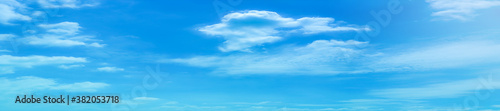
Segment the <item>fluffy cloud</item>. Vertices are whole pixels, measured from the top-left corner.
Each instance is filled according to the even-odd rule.
[[[305,17],[297,19],[281,17],[280,15],[275,12],[250,10],[250,11],[237,12],[228,14],[223,17],[220,23],[206,26],[199,29],[200,32],[215,36],[220,36],[226,39],[223,46],[219,47],[220,50],[225,52],[230,51],[250,51],[248,48],[266,43],[271,43],[283,39],[282,35],[286,33],[293,33],[312,34],[324,32],[343,31],[353,31],[364,30],[367,28],[361,28],[345,26],[340,26],[334,23],[334,18],[312,17]]]
[[[108,84],[104,83],[84,82],[80,82],[69,84],[65,84],[57,83],[54,79],[50,79],[31,76],[21,76],[23,77],[11,78],[13,79],[5,78],[0,78],[0,91],[4,94],[11,94],[28,93],[37,91],[54,90],[61,90],[71,92],[95,92],[99,89],[101,89],[109,86]]]
[[[82,35],[78,35],[80,31],[79,29],[81,28],[78,23],[74,22],[60,22],[62,23],[52,24],[42,24],[38,26],[46,31],[47,32],[42,34],[30,36],[23,38],[23,39],[27,44],[34,45],[39,45],[55,47],[66,47],[79,46],[98,47],[102,47],[106,44],[100,44],[94,41],[101,41],[99,40],[94,39],[93,40],[94,36]]]
[[[41,7],[46,8],[75,8],[90,7],[97,6],[99,3],[93,0],[37,0]]]
[[[12,23],[10,22],[17,21],[28,21],[32,19],[30,17],[19,13],[19,11],[21,11],[25,9],[27,7],[22,4],[18,2],[15,0],[3,0],[1,1],[0,2],[0,23],[3,24],[8,25],[12,25]]]
[[[125,71],[124,70],[123,68],[111,67],[100,67],[102,68],[97,68],[98,71],[109,72]]]
[[[351,40],[347,41],[327,40],[317,40],[305,46],[281,49],[270,53],[262,53],[258,54],[254,53],[239,54],[226,56],[198,56],[190,58],[176,59],[168,59],[161,62],[172,62],[185,64],[193,66],[216,68],[215,73],[234,74],[327,74],[350,73],[354,73],[359,72],[354,68],[348,66],[352,65],[349,62],[362,55],[363,50],[358,50],[354,48],[355,45],[366,44],[366,42],[360,42]]]
[[[74,57],[58,56],[46,57],[48,56],[18,56],[4,55],[0,55],[0,66],[4,68],[0,68],[0,74],[14,73],[14,67],[29,67],[41,65],[48,65],[61,64],[65,64],[80,63],[87,62],[85,58]]]
[[[433,12],[432,16],[437,16],[444,17],[445,20],[454,19],[462,20],[466,20],[475,15],[474,12],[479,9],[484,9],[500,5],[500,1],[494,0],[426,0],[426,2],[430,3],[431,7],[436,10],[438,10],[437,12]]]

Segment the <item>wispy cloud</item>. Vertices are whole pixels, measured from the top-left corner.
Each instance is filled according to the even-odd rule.
[[[37,65],[59,64],[78,63],[87,62],[85,58],[76,57],[58,56],[54,56],[50,57],[46,56],[18,56],[4,55],[0,55],[0,65],[18,66],[27,67],[31,67]]]
[[[102,47],[106,44],[100,44],[96,42],[101,40],[94,39],[93,40],[94,36],[84,35],[79,35],[80,30],[79,29],[81,28],[78,23],[74,22],[60,22],[62,23],[52,24],[42,24],[38,26],[46,31],[46,33],[30,36],[23,38],[22,40],[31,45],[38,45],[56,47],[64,47],[81,46],[98,47]]]
[[[98,71],[111,72],[125,71],[124,70],[123,68],[111,67],[100,67],[102,68],[97,68]]]
[[[376,96],[388,98],[403,99],[427,99],[448,98],[452,98],[465,95],[466,94],[474,94],[474,91],[488,90],[490,91],[496,89],[500,89],[500,82],[494,82],[500,78],[493,76],[489,76],[491,77],[474,79],[460,80],[447,82],[431,84],[419,87],[399,88],[395,88],[376,90],[372,90],[371,94]]]
[[[500,5],[500,1],[496,0],[426,0],[426,2],[430,3],[431,7],[437,11],[432,14],[433,16],[437,16],[442,17],[443,20],[449,20],[453,19],[462,20],[467,20],[476,15],[475,11],[480,9],[484,9]]]
[[[0,66],[5,67],[1,70],[0,74],[5,73],[13,73],[14,67],[28,67],[28,68],[33,66],[44,65],[64,64],[78,63],[82,63],[87,62],[85,58],[76,57],[56,56],[50,56],[52,57],[44,56],[18,56],[4,55],[0,55]]]
[[[159,100],[159,98],[149,97],[135,97],[137,98],[133,98],[133,100],[138,101],[150,101]]]
[[[48,31],[46,32],[50,32],[55,34],[70,35],[75,35],[79,33],[79,29],[82,28],[78,23],[74,22],[60,22],[62,23],[52,24],[40,24],[39,27],[44,29]]]
[[[76,64],[72,65],[61,65],[57,67],[64,69],[68,69],[80,67],[85,67],[85,65],[79,64]]]
[[[22,14],[19,12],[25,10],[26,6],[25,5],[20,3],[15,0],[3,0],[1,1],[0,2],[0,24],[8,25],[12,25],[14,24],[10,22],[17,21],[28,21],[32,19],[28,16]]]
[[[93,7],[99,5],[99,2],[98,2],[94,0],[37,0],[41,7],[46,8],[76,8],[89,7]]]
[[[11,34],[0,34],[0,41],[6,41],[11,39],[12,38],[17,37],[15,35]]]
[[[32,76],[21,76],[23,77],[9,78],[0,78],[0,90],[3,94],[20,93],[28,93],[32,92],[56,90],[61,90],[69,92],[95,92],[99,89],[101,89],[109,86],[109,85],[105,83],[85,82],[78,82],[69,84],[65,84],[59,83],[56,80],[52,79],[38,77]]]
[[[363,51],[355,49],[355,45],[366,44],[366,42],[360,42],[351,40],[347,41],[327,40],[317,40],[305,46],[292,47],[281,49],[268,53],[237,54],[226,56],[198,56],[190,58],[174,59],[168,59],[161,62],[174,62],[200,67],[205,67],[216,68],[215,73],[236,74],[328,74],[351,73],[355,73],[358,71],[353,68],[349,67],[349,61],[361,55]]]
[[[432,44],[417,48],[416,47],[404,49],[406,51],[399,51],[389,52],[385,55],[381,57],[376,59],[374,63],[370,63],[368,66],[376,71],[383,71],[381,72],[390,71],[419,70],[423,70],[444,69],[465,67],[472,66],[476,66],[486,64],[491,64],[500,63],[500,47],[499,40],[491,39],[467,39],[461,38],[464,40],[456,40],[448,42],[440,42],[436,44]]]
[[[250,10],[248,11],[236,12],[225,15],[222,19],[220,23],[206,26],[199,29],[199,31],[215,36],[220,36],[226,39],[223,46],[219,47],[220,50],[225,52],[232,51],[249,51],[251,47],[262,44],[275,42],[283,39],[284,32],[285,33],[312,34],[324,32],[345,31],[350,31],[367,30],[363,27],[353,26],[340,26],[339,24],[335,24],[333,18],[323,17],[305,17],[297,19],[281,17],[278,13],[269,11],[264,11]]]

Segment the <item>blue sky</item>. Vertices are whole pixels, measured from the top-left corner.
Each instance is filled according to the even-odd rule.
[[[500,1],[496,0],[388,0],[372,1],[350,0],[310,1],[214,0],[199,1],[191,0],[180,1],[168,0],[143,1],[124,0],[1,0],[0,8],[0,110],[49,110],[53,111],[74,110],[112,110],[155,111],[159,110],[176,111],[326,111],[426,110],[439,111],[472,110],[491,111],[500,110],[499,88],[500,40],[500,24],[499,19]],[[38,96],[53,95],[120,95],[121,104],[14,104],[16,96],[25,94]]]

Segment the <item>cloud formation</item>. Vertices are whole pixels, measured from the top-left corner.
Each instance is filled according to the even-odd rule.
[[[0,69],[0,74],[3,74],[14,73],[14,67],[26,67],[28,68],[33,66],[46,65],[63,64],[82,63],[87,62],[85,58],[76,57],[56,56],[49,57],[47,56],[18,56],[4,55],[0,55],[0,64],[3,68]]]
[[[11,39],[17,36],[14,35],[12,34],[0,34],[0,41],[6,41]]]
[[[219,47],[220,50],[224,52],[235,51],[249,51],[251,47],[262,44],[275,42],[283,39],[283,35],[286,33],[313,34],[325,32],[344,31],[351,31],[368,30],[364,27],[352,26],[340,26],[334,23],[334,19],[325,17],[305,17],[297,19],[283,17],[276,13],[277,12],[265,11],[250,10],[248,11],[236,12],[225,15],[222,19],[220,23],[202,27],[198,30],[209,35],[215,36],[219,36],[225,39],[224,45]]]
[[[79,35],[80,30],[79,29],[81,28],[78,23],[74,22],[60,22],[62,23],[50,24],[42,24],[38,26],[44,30],[45,30],[45,33],[30,36],[23,38],[23,41],[31,45],[37,45],[53,47],[66,47],[79,46],[98,47],[102,47],[106,44],[101,44],[96,42],[101,40],[94,39],[93,40],[94,36],[86,35]]]
[[[498,77],[489,76],[489,77],[484,78],[472,79],[462,80],[447,82],[431,84],[424,86],[419,87],[401,88],[393,88],[389,89],[375,90],[371,91],[371,94],[376,96],[389,98],[402,99],[427,99],[448,98],[452,98],[462,96],[466,94],[471,94],[476,93],[483,90],[490,90],[500,89],[500,83],[495,81],[499,79]]]
[[[57,67],[64,69],[68,69],[80,67],[85,67],[85,65],[79,64],[76,64],[72,65],[61,65]]]
[[[59,83],[56,80],[52,79],[38,77],[32,76],[20,76],[22,77],[10,78],[0,78],[0,91],[4,94],[15,94],[26,93],[51,90],[61,90],[69,92],[95,92],[99,89],[101,89],[109,86],[109,84],[96,82],[78,82],[69,84],[65,84]]]
[[[15,0],[3,0],[1,1],[0,2],[0,24],[8,25],[12,25],[14,24],[10,22],[17,21],[29,21],[32,19],[29,17],[18,12],[24,10],[25,10],[26,6],[25,5],[20,3]]]
[[[443,17],[444,20],[449,20],[453,19],[462,20],[467,20],[474,16],[475,16],[475,11],[480,9],[484,9],[496,6],[500,6],[500,1],[496,0],[426,0],[426,2],[430,3],[431,8],[432,8],[438,11],[437,12],[433,12],[431,16],[436,16]]]
[[[111,67],[100,67],[102,68],[97,68],[98,71],[109,72],[113,72],[124,71],[124,69],[123,68]]]
[[[468,67],[481,65],[488,64],[496,64],[500,63],[500,47],[499,40],[491,39],[480,39],[476,38],[472,39],[468,39],[462,38],[463,40],[454,41],[448,42],[442,42],[417,48],[409,48],[404,51],[389,52],[386,56],[375,59],[375,62],[369,62],[368,66],[378,72],[394,71],[415,70],[423,70],[444,69],[451,68]]]
[[[353,60],[361,55],[363,51],[353,48],[357,45],[368,43],[351,40],[347,41],[327,40],[317,40],[305,46],[293,47],[281,49],[268,53],[251,53],[239,54],[224,56],[198,56],[190,58],[172,59],[166,60],[162,62],[171,62],[180,63],[192,66],[215,68],[215,73],[232,74],[313,74],[328,74],[351,73],[356,73],[359,71],[354,68],[350,67],[349,61]]]
[[[99,3],[94,0],[37,0],[37,4],[38,2],[40,6],[44,8],[76,8],[89,7],[93,7],[99,5]]]
[[[159,98],[149,97],[137,97],[133,98],[133,100],[138,101],[150,101],[159,100]]]

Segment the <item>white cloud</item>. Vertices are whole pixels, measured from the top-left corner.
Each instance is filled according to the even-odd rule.
[[[6,41],[11,39],[12,38],[17,37],[15,35],[11,34],[0,34],[0,41]]]
[[[76,8],[89,7],[93,7],[98,5],[99,3],[94,0],[37,0],[37,2],[42,6],[40,7],[49,8]]]
[[[137,97],[133,98],[133,100],[138,101],[150,101],[159,100],[159,98],[147,97]]]
[[[466,94],[474,94],[480,92],[481,94],[485,94],[485,89],[487,93],[495,89],[500,89],[500,82],[494,82],[500,78],[491,76],[492,77],[487,77],[480,79],[471,79],[454,81],[441,83],[430,84],[425,86],[408,88],[397,88],[377,90],[372,90],[371,94],[376,96],[389,98],[402,99],[426,99],[447,98],[452,98],[462,96]]]
[[[61,64],[78,63],[87,62],[85,58],[74,57],[58,56],[54,56],[50,57],[46,56],[18,56],[4,55],[0,55],[0,65],[14,66],[29,67],[35,66],[38,65],[44,65],[57,64]]]
[[[200,67],[209,67],[216,68],[215,73],[234,74],[327,74],[350,73],[357,73],[354,68],[349,67],[348,61],[354,60],[361,55],[363,51],[361,50],[354,49],[354,45],[365,44],[367,42],[360,42],[351,40],[349,41],[325,40],[317,40],[305,46],[280,49],[271,53],[265,53],[257,54],[253,53],[249,54],[248,53],[225,56],[198,56],[190,58],[180,59],[169,59],[161,62],[174,62]]]
[[[71,92],[95,92],[99,89],[101,89],[109,86],[108,84],[104,83],[83,82],[79,82],[70,84],[65,84],[57,83],[54,79],[50,79],[38,77],[30,76],[21,76],[23,77],[12,78],[14,79],[4,78],[0,78],[0,91],[1,92],[5,94],[18,93],[16,94],[22,93],[26,93],[42,91],[51,90],[61,90]]]
[[[223,46],[219,47],[220,50],[225,52],[230,51],[250,51],[250,47],[267,43],[271,43],[283,39],[282,35],[286,33],[296,33],[311,34],[324,32],[343,31],[353,31],[364,30],[367,28],[360,28],[344,26],[338,26],[338,24],[334,24],[334,18],[314,17],[304,17],[299,19],[287,18],[281,17],[277,12],[249,10],[251,11],[236,12],[225,15],[222,19],[220,23],[206,26],[199,29],[199,31],[215,36],[220,36],[226,39]]]
[[[55,47],[64,47],[81,46],[98,47],[102,47],[106,44],[100,44],[95,42],[91,43],[87,43],[90,41],[101,41],[99,40],[94,39],[93,40],[94,36],[82,35],[78,35],[80,31],[79,29],[81,28],[78,23],[74,22],[60,22],[62,23],[52,24],[42,24],[38,26],[43,29],[48,33],[46,33],[38,35],[29,36],[22,39],[28,44],[33,45],[39,45]]]
[[[3,41],[11,40],[13,38],[17,36],[10,34],[0,34],[0,42]],[[5,53],[12,52],[10,50],[2,49],[0,49],[0,53]],[[3,72],[11,72],[9,71],[1,71],[4,69],[0,69],[0,74]]]
[[[426,0],[426,2],[430,3],[431,7],[436,10],[438,10],[437,12],[433,12],[432,16],[439,16],[446,20],[453,19],[463,20],[467,20],[472,17],[475,16],[475,11],[480,9],[484,9],[500,5],[500,1],[496,0]]]
[[[64,69],[68,69],[80,67],[85,67],[85,65],[79,64],[76,64],[72,65],[61,65],[57,67]]]
[[[69,47],[74,46],[85,45],[85,43],[81,41],[74,40],[68,39],[67,40],[65,36],[46,35],[42,35],[42,37],[41,38],[33,36],[30,36],[23,39],[29,42],[26,42],[31,45],[39,45],[57,47]]]
[[[390,56],[380,57],[382,58],[376,58],[376,62],[370,63],[369,67],[377,71],[390,71],[413,70],[430,70],[435,69],[456,68],[468,66],[475,66],[479,65],[500,63],[500,45],[498,40],[489,39],[473,40],[469,39],[460,40],[449,42],[443,42],[438,44],[430,45],[425,46],[421,48],[414,48],[404,49],[407,51],[394,51],[399,53],[390,54]]]
[[[377,59],[375,63],[370,63],[369,67],[379,72],[402,71],[422,71],[444,69],[455,69],[468,70],[487,69],[496,68],[490,66],[498,66],[500,62],[500,40],[493,37],[481,37],[476,36],[472,37],[464,37],[454,40],[446,39],[446,42],[437,42],[430,44],[419,44],[417,48],[409,48],[404,51],[393,51],[399,53],[394,53]],[[370,94],[382,97],[400,99],[423,99],[446,98],[452,98],[462,96],[468,94],[474,94],[479,91],[483,94],[485,90],[490,91],[494,89],[500,89],[500,82],[493,82],[500,79],[500,77],[494,75],[491,77],[483,77],[480,79],[470,79],[454,80],[446,82],[433,83],[422,86],[402,88],[393,88],[378,90],[373,90]]]
[[[52,24],[42,24],[38,26],[40,27],[47,30],[47,32],[49,32],[57,34],[70,35],[74,35],[78,34],[80,28],[81,28],[78,23],[74,22],[60,22],[62,23]]]
[[[104,47],[106,44],[92,43],[87,45],[87,46],[94,47],[99,47],[97,48]]]
[[[5,66],[6,67],[3,66],[1,67],[0,68],[0,74],[13,74],[14,72],[14,68],[13,67],[9,67]]]
[[[3,0],[1,1],[0,2],[0,23],[3,24],[7,25],[11,25],[13,24],[10,22],[16,21],[27,21],[31,20],[31,18],[25,15],[19,13],[19,11],[21,11],[25,9],[27,7],[20,3],[15,0]]]
[[[111,67],[100,67],[102,68],[97,68],[98,71],[111,72],[124,71],[124,69],[123,68]]]
[[[0,49],[0,53],[5,52],[12,52],[10,50]]]
[[[79,63],[87,62],[85,58],[74,57],[58,56],[46,57],[48,56],[18,56],[4,55],[0,55],[0,66],[5,68],[0,69],[0,74],[5,73],[3,74],[9,73],[13,73],[14,71],[14,67],[28,67],[28,68],[33,66],[44,65],[64,64]]]
[[[69,92],[95,92],[99,89],[101,88],[108,87],[109,85],[105,83],[96,83],[90,82],[86,81],[88,82],[82,82],[70,84],[63,84],[56,86],[51,87],[50,89],[57,90],[65,90]]]

